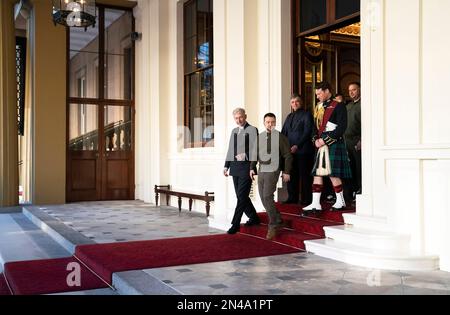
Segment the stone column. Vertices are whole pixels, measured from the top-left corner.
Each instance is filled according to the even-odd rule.
[[[18,205],[18,140],[17,117],[17,99],[16,88],[15,65],[15,35],[14,20],[13,16],[14,12],[14,4],[18,1],[14,0],[2,0],[0,3],[0,206],[13,206]]]

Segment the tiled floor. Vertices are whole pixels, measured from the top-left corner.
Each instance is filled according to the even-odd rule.
[[[50,236],[32,223],[21,213],[16,213],[6,214],[0,214],[0,273],[3,269],[3,264],[7,262],[44,259],[51,258],[57,258],[70,256],[70,253],[53,240]]]
[[[305,253],[232,261],[144,270],[149,274],[161,280],[179,291],[189,295],[204,294],[248,294],[263,295],[288,294],[450,294],[450,273],[440,271],[428,272],[402,272],[373,270],[348,265]],[[49,207],[45,211],[98,243],[178,237],[223,233],[224,232],[208,228],[208,222],[204,214],[190,213],[184,210],[179,214],[177,209],[167,207],[159,208],[137,201],[132,202],[105,202],[81,203]]]
[[[184,294],[194,295],[211,294],[250,294],[254,295],[303,294],[428,294],[450,294],[450,273],[440,271],[424,272],[380,271],[352,266],[304,253],[252,259],[145,270],[145,272],[161,280]],[[103,202],[83,203],[46,207],[46,212],[98,243],[122,241],[158,239],[224,233],[208,227],[208,222],[204,214],[190,213],[184,210],[179,214],[177,209],[165,207],[159,208],[137,201],[132,202]]]
[[[171,238],[186,237],[222,233],[222,231],[209,228],[207,219],[204,214],[194,213],[190,213],[184,210],[180,213],[172,208],[164,207],[156,207],[137,201],[130,202],[100,202],[71,204],[60,206],[53,206],[44,208],[44,211],[97,243],[101,243],[122,242],[136,240],[147,240]]]

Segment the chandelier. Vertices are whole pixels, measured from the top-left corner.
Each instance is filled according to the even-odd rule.
[[[53,0],[53,20],[55,24],[57,23],[65,26],[72,27],[79,27],[87,29],[87,27],[92,26],[94,27],[96,22],[96,9],[95,0]]]

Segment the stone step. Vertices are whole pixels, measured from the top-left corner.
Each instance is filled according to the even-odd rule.
[[[15,213],[11,214],[0,214],[0,270],[3,270],[3,265],[7,262],[34,260],[65,257],[70,256],[70,253],[57,243],[45,232],[32,223],[21,213]]]
[[[437,256],[415,255],[406,250],[402,252],[371,249],[364,247],[360,247],[330,239],[322,239],[320,240],[305,241],[306,250],[319,256],[343,262],[349,264],[371,268],[391,270],[409,270],[414,271],[437,270],[439,267],[439,259]]]
[[[356,246],[382,250],[386,251],[390,251],[409,248],[410,237],[402,235],[374,230],[354,227],[347,225],[342,226],[324,227],[326,237],[345,243]]]

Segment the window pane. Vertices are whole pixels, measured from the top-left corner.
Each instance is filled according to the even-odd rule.
[[[300,0],[300,24],[301,32],[303,32],[325,24],[326,22],[326,15],[327,9],[326,0]]]
[[[184,68],[185,73],[189,73],[197,69],[197,61],[196,50],[197,40],[196,36],[186,40],[185,43],[185,53],[184,51],[185,57],[185,70]]]
[[[96,105],[78,104],[70,104],[69,111],[69,150],[74,151],[94,151],[98,150],[98,108]]]
[[[105,119],[104,117],[105,124],[104,128],[105,138],[105,151],[130,151],[132,143],[131,139],[132,137],[131,129],[132,125],[131,113],[132,113],[130,106],[105,106]]]
[[[336,19],[339,19],[358,12],[360,11],[360,0],[336,0]]]
[[[195,1],[191,1],[185,5],[184,28],[185,39],[189,38],[195,35],[196,33],[195,23],[196,21],[196,16],[195,7],[196,9]]]
[[[97,53],[99,49],[98,41],[99,37],[99,32],[98,23],[96,23],[94,27],[88,27],[86,32],[84,28],[71,27],[69,28],[70,34],[70,51],[79,52],[77,51],[89,52],[93,52]]]
[[[73,52],[71,55],[69,65],[69,83],[70,97],[94,98],[98,98],[98,53],[84,52]]]
[[[198,46],[197,53],[197,68],[202,68],[211,64],[212,62],[211,53],[212,45],[211,41],[212,37],[212,12],[209,11],[209,6],[210,0],[198,0],[197,25]]]
[[[198,68],[202,68],[208,66],[212,63],[211,60],[211,43],[208,41],[207,36],[200,41],[199,42],[198,52],[197,57],[197,66]]]
[[[131,47],[132,43],[131,39],[132,27],[132,17],[131,12],[126,11],[109,9],[105,9],[105,52],[109,54],[116,54],[123,55],[123,50],[128,47]]]
[[[190,143],[186,143],[187,147],[200,147],[208,145],[212,147],[214,136],[214,108],[213,85],[213,71],[212,67],[213,61],[213,27],[212,0],[194,0],[188,2],[184,8],[185,23],[184,38],[184,61],[185,83],[185,98],[186,124],[190,131]],[[201,69],[208,67],[205,71]]]
[[[203,111],[201,115],[203,119],[203,128],[202,133],[204,142],[212,140],[214,137],[213,131],[214,121],[214,105],[213,82],[213,69],[208,69],[203,72],[202,77],[201,83],[200,100],[200,105]]]
[[[131,61],[131,52],[130,54],[120,55],[115,55],[109,54],[105,55],[105,85],[104,98],[118,100],[131,99],[131,80],[132,76]]]

